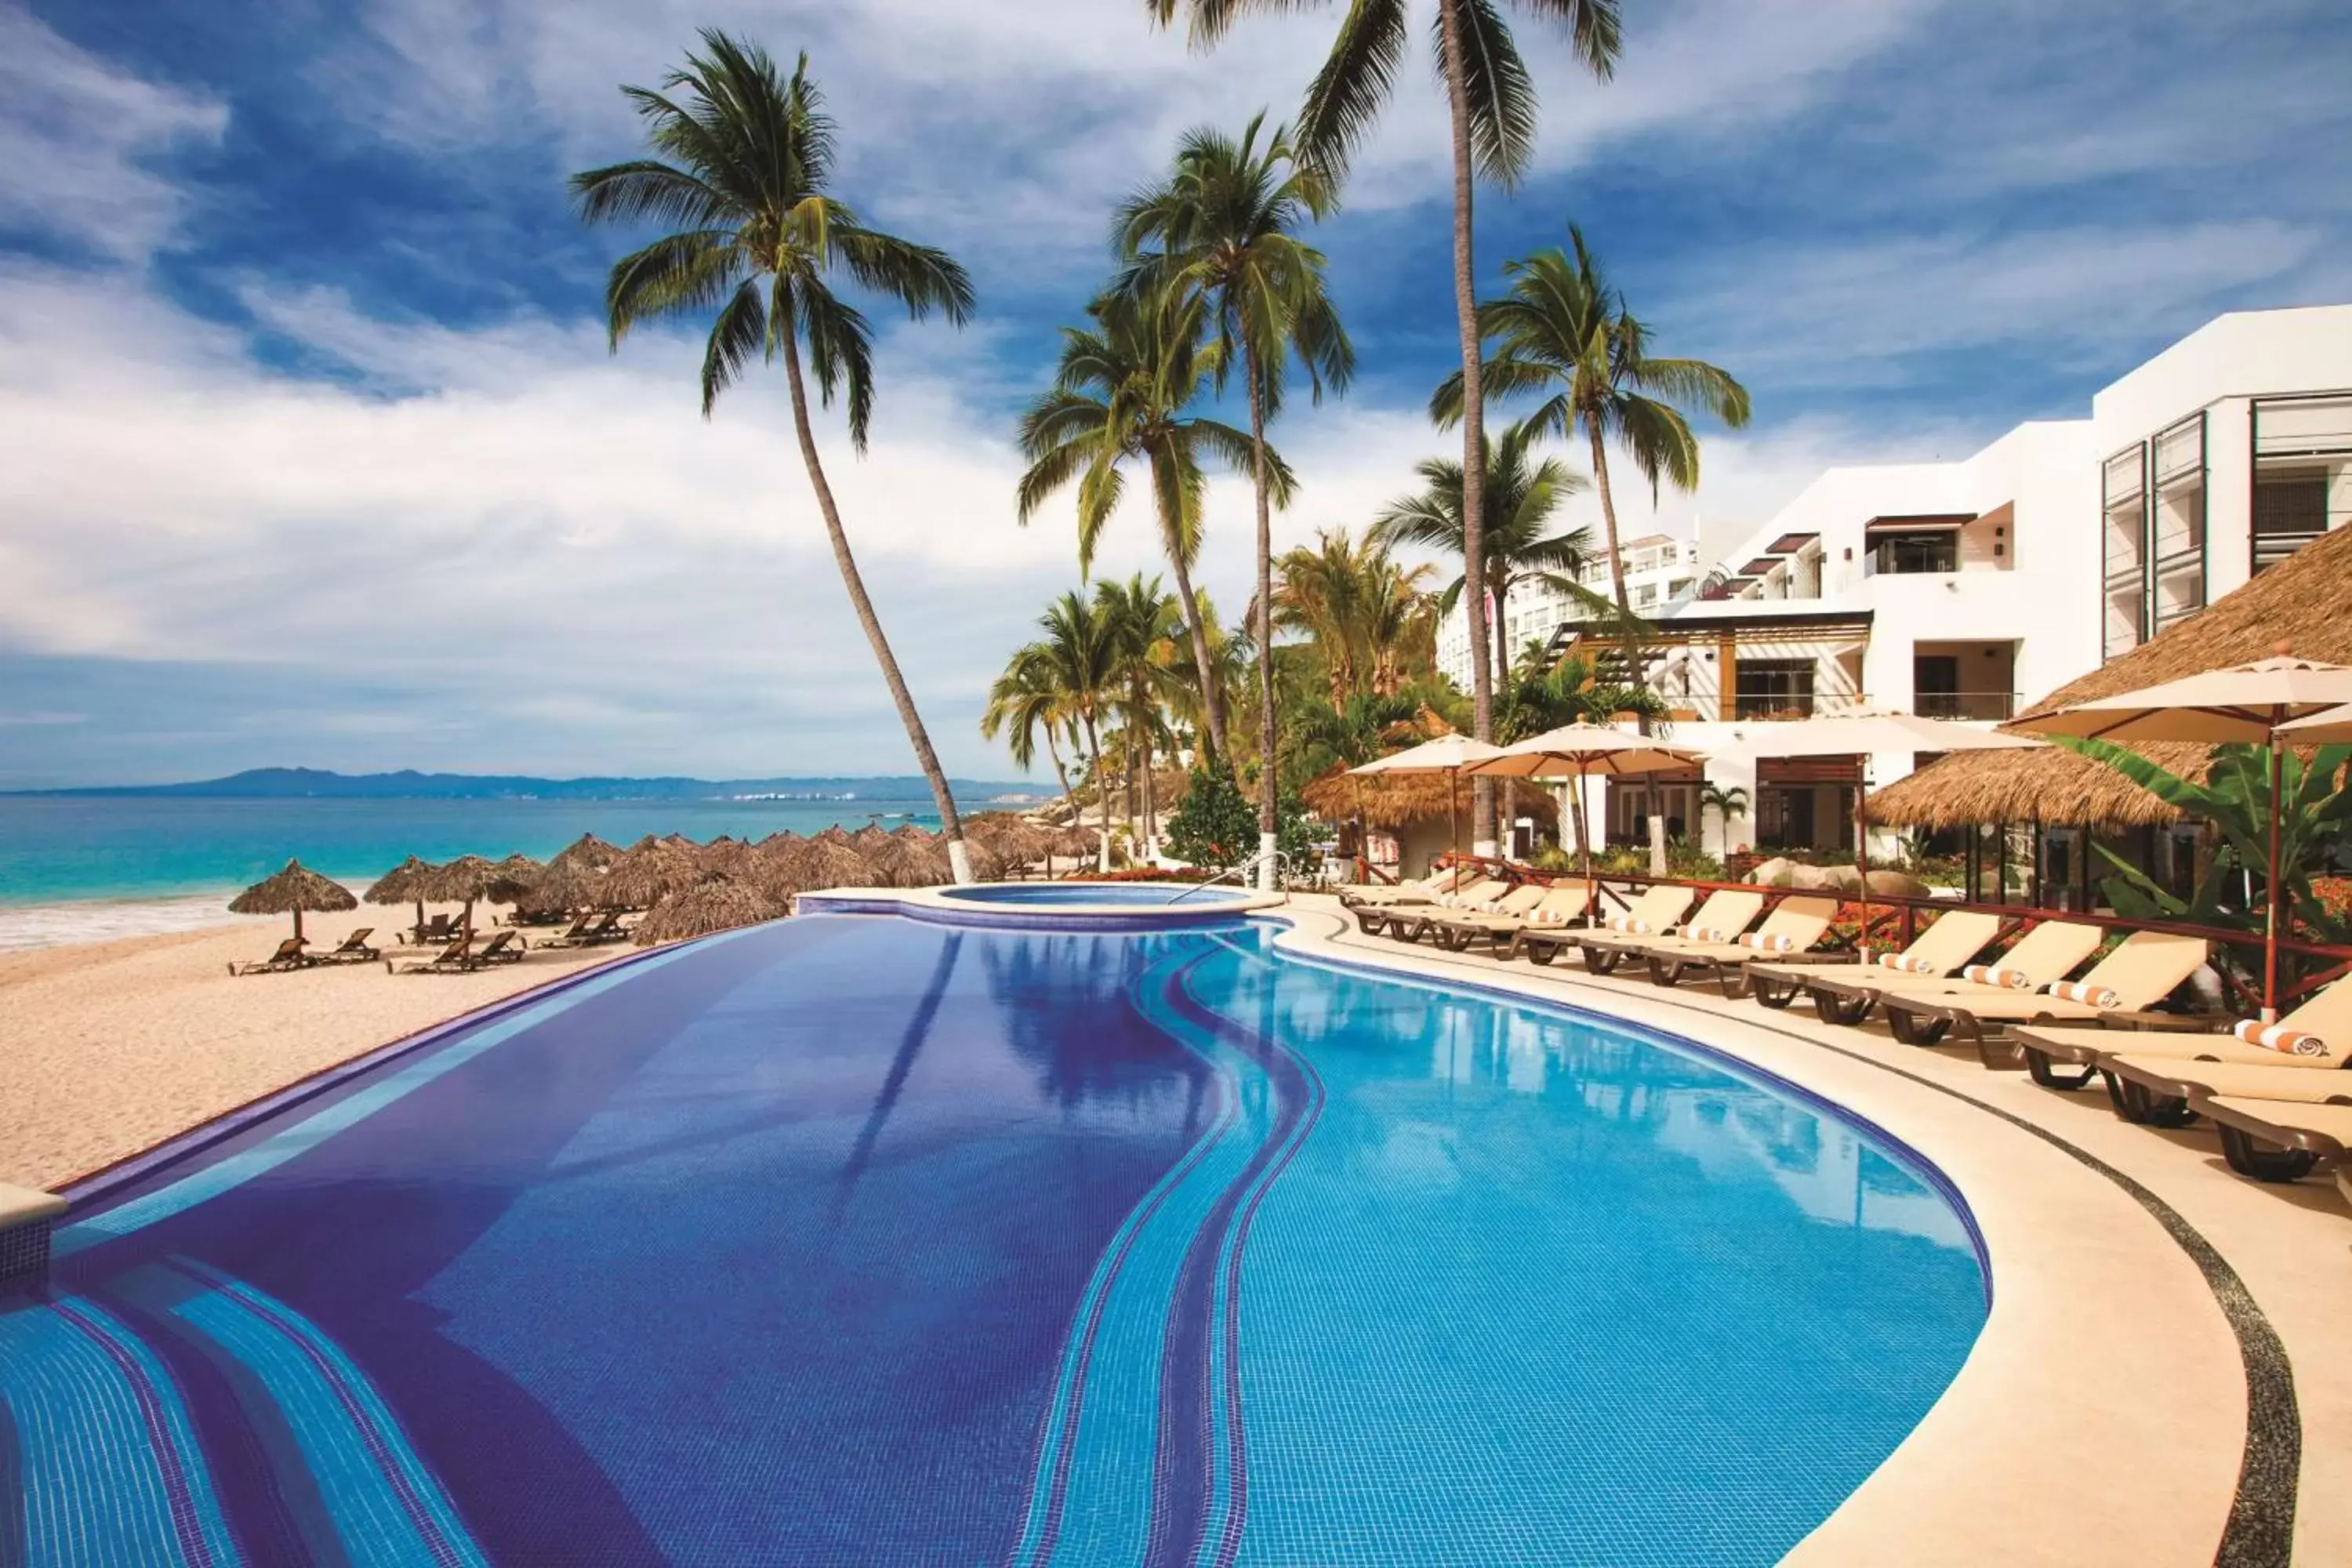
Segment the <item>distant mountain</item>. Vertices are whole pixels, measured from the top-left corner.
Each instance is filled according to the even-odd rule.
[[[477,775],[406,771],[355,775],[306,768],[262,768],[212,780],[177,784],[9,793],[57,795],[245,799],[509,799],[670,801],[756,798],[829,800],[929,800],[929,787],[920,776],[776,778],[715,781],[682,777],[551,779],[523,775]],[[961,802],[975,804],[1001,795],[1047,795],[1051,788],[1026,783],[950,780]]]

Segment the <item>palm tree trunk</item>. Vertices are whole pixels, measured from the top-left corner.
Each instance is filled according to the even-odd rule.
[[[1055,742],[1051,728],[1047,727],[1045,737],[1048,752],[1059,781],[1064,803],[1075,811],[1072,787],[1067,772]]]
[[[1256,523],[1257,613],[1260,714],[1259,889],[1270,892],[1275,889],[1275,854],[1278,845],[1277,733],[1272,645],[1272,571],[1270,500],[1266,480],[1266,446],[1265,435],[1264,391],[1255,343],[1245,335],[1244,342],[1253,438]]]
[[[1638,691],[1643,686],[1640,641],[1633,624],[1619,545],[1619,533],[1606,458],[1605,445],[1599,423],[1588,416],[1585,421],[1591,446],[1595,483],[1601,510],[1613,598],[1621,619],[1621,638],[1627,686]],[[1645,710],[1636,713],[1640,732],[1649,734],[1653,727]]]
[[[1222,759],[1226,753],[1224,710],[1213,671],[1212,658],[1186,563],[1171,549],[1170,558],[1202,693],[1202,710],[1212,757]]]
[[[823,468],[810,423],[793,322],[780,322],[795,432],[839,571],[857,618],[870,644],[921,770],[934,796],[956,883],[968,884],[974,880],[959,814],[945,775],[864,584]]]
[[[1498,576],[1494,592],[1494,614],[1495,674],[1496,679],[1508,683],[1513,667],[1512,651],[1508,645],[1507,605],[1509,586],[1507,576]]]
[[[1439,7],[1453,142],[1454,205],[1454,277],[1463,378],[1464,459],[1462,494],[1467,629],[1472,660],[1475,738],[1491,742],[1493,737],[1493,679],[1485,610],[1483,381],[1480,335],[1476,322],[1473,237],[1473,164],[1458,0],[1440,0]],[[1496,836],[1493,782],[1481,777],[1474,780],[1473,850],[1480,855],[1493,854]]]
[[[1147,851],[1157,836],[1156,807],[1152,780],[1153,752],[1149,730],[1143,735],[1141,778],[1142,835],[1139,847]]]
[[[1108,783],[1103,774],[1101,749],[1094,716],[1089,710],[1085,720],[1090,763],[1089,773],[1095,785],[1096,805],[1098,816],[1097,847],[1097,875],[1107,875],[1109,869],[1109,802]]]

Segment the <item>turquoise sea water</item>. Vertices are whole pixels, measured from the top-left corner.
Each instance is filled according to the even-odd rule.
[[[624,845],[648,833],[680,833],[700,841],[723,834],[754,838],[783,829],[808,834],[835,822],[854,827],[875,819],[937,826],[929,798],[805,801],[573,802],[523,800],[232,800],[131,797],[0,796],[0,905],[44,905],[73,900],[144,900],[196,895],[243,887],[279,868],[290,856],[330,877],[349,881],[371,880],[411,853],[436,861],[468,851],[495,858],[517,851],[543,858],[586,831]]]

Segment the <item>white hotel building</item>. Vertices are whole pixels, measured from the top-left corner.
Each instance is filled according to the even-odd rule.
[[[1660,538],[1629,542],[1643,553],[1633,581],[1653,589],[1644,679],[1675,710],[1675,739],[1705,751],[1735,748],[1741,731],[1777,719],[1877,706],[1990,724],[2197,610],[2329,529],[2352,522],[2352,305],[2225,314],[2096,393],[2088,419],[2026,423],[1960,461],[1829,469],[1733,552],[1700,569],[1695,546]],[[1856,763],[1841,760],[1743,763],[1727,755],[1707,765],[1706,782],[1749,791],[1749,811],[1725,833],[1711,811],[1703,828],[1710,847],[1834,847],[1848,841]],[[1640,817],[1662,811],[1675,833],[1700,831],[1697,777],[1595,789],[1592,814],[1610,837],[1641,837]],[[1566,649],[1580,643],[1569,607],[1522,588],[1509,607],[1516,647],[1538,635]],[[1441,668],[1467,685],[1467,643],[1458,611],[1440,641]],[[1910,754],[1871,758],[1868,784],[1880,786],[1913,770]],[[1605,637],[1583,644],[1610,658]]]

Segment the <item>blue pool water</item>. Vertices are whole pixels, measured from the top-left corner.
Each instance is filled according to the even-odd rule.
[[[673,950],[450,1031],[77,1209],[44,1294],[0,1299],[0,1562],[14,1563],[1761,1564],[1780,1556],[1885,1458],[1953,1377],[1984,1319],[1985,1281],[1963,1217],[1917,1170],[1846,1125],[1696,1054],[1595,1021],[1279,959],[1259,926],[1126,935],[996,931],[873,917],[808,916]]]
[[[1213,906],[1243,895],[1230,885],[1212,888],[1194,884],[1154,882],[1127,883],[992,883],[942,889],[943,896],[959,901],[1000,906],[1061,908],[1082,905],[1151,908],[1196,905]]]

